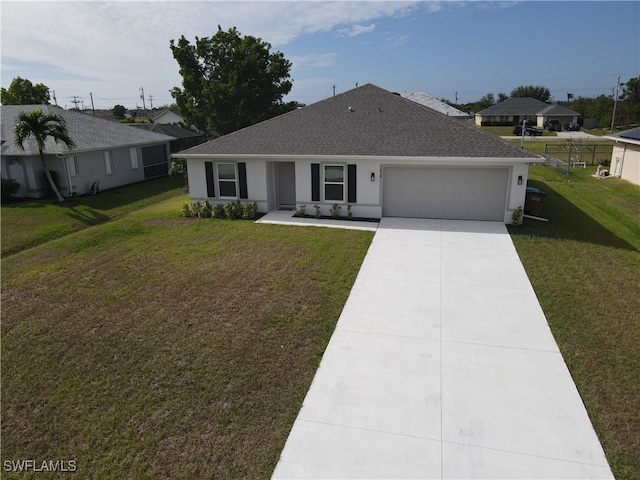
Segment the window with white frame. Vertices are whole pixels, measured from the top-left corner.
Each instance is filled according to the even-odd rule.
[[[78,158],[77,156],[72,156],[68,158],[68,165],[70,176],[75,176],[79,175]]]
[[[229,163],[221,163],[217,165],[218,172],[219,194],[220,197],[231,197],[235,198],[237,196],[236,181],[236,173],[235,164]]]
[[[113,174],[114,168],[112,151],[105,151],[104,154],[105,164],[106,174],[109,175]]]
[[[135,147],[131,147],[130,150],[130,154],[131,168],[132,170],[137,169],[138,169],[138,163],[137,148]]]
[[[324,165],[324,201],[344,202],[345,178],[345,167],[342,165]]]

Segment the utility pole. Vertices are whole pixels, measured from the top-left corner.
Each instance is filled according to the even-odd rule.
[[[95,116],[95,111],[93,99],[92,93],[90,93],[91,102],[93,115]]]
[[[455,103],[457,106],[458,102],[458,93],[456,90],[455,95]]]
[[[149,95],[150,107],[153,112],[153,96],[151,95]]]
[[[613,132],[615,119],[616,109],[617,104],[620,85],[620,80],[621,76],[619,75],[617,79],[617,84],[615,88],[614,102],[614,106],[611,125],[611,132]]]
[[[55,90],[52,90],[52,94],[54,101],[55,105],[58,106],[56,97]]]
[[[79,100],[77,96],[74,95],[72,98],[71,103],[73,103],[76,110],[78,109],[78,104],[82,103],[81,102],[81,100]]]
[[[146,107],[145,103],[144,92],[143,87],[140,87],[141,94],[140,97],[142,99],[143,103],[143,109],[145,113],[145,117],[146,115]]]

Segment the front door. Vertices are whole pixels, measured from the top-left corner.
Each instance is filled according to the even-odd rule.
[[[278,207],[295,207],[296,203],[295,176],[295,162],[276,162],[277,178]]]

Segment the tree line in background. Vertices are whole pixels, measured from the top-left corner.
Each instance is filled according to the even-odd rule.
[[[223,135],[295,109],[305,105],[294,101],[286,102],[282,99],[290,92],[292,85],[290,74],[291,64],[280,51],[271,52],[271,45],[254,36],[242,36],[235,27],[224,32],[219,25],[218,30],[212,37],[196,38],[193,44],[182,35],[177,41],[171,40],[169,45],[182,77],[182,88],[174,87],[170,92],[186,125],[194,126],[210,138]],[[582,118],[595,119],[595,128],[610,128],[615,104],[615,127],[627,128],[640,123],[640,75],[620,84],[620,89],[612,95],[600,95],[596,97],[575,97],[569,93],[566,100],[557,103],[580,113]],[[509,98],[520,97],[531,97],[547,103],[553,100],[549,89],[544,86],[527,85],[514,88],[509,95],[488,93],[475,102],[464,104],[457,104],[445,99],[441,100],[463,111],[473,114]],[[15,104],[50,104],[50,90],[41,83],[34,85],[29,80],[16,77],[7,89],[1,88],[0,103],[6,105]],[[115,115],[122,119],[126,110],[122,105],[116,105],[113,109]]]

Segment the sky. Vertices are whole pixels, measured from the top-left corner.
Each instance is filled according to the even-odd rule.
[[[220,26],[224,31],[235,26],[241,34],[259,37],[291,62],[292,90],[284,100],[310,104],[337,94],[370,82],[393,92],[418,92],[460,103],[474,102],[487,94],[509,93],[522,84],[547,86],[556,102],[566,100],[568,93],[584,97],[613,94],[619,75],[622,82],[640,75],[640,2],[635,1],[363,1],[186,1],[126,0],[102,2],[0,0],[1,38],[1,85],[5,88],[18,76],[51,88],[60,107],[72,108],[76,99],[79,107],[109,109],[118,104],[132,108],[145,106],[159,107],[174,102],[169,91],[183,82],[169,46],[171,39],[212,37]]]

